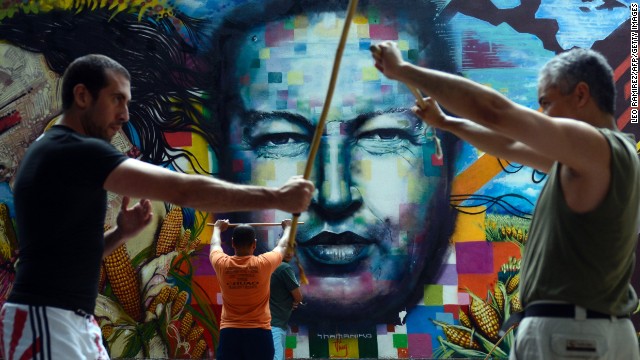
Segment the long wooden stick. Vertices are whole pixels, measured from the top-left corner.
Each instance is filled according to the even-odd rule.
[[[241,225],[248,225],[256,227],[267,226],[280,226],[281,224],[282,223],[270,222],[256,222],[254,223],[232,223],[228,224],[228,227],[235,227]],[[214,223],[207,223],[206,225],[210,226],[214,226],[216,224]],[[299,222],[296,224],[304,224],[304,222]]]
[[[356,11],[358,0],[350,0],[346,16],[334,61],[329,85],[321,114],[315,129],[314,136],[311,145],[303,176],[304,179],[308,180],[312,171],[315,159],[323,133],[332,98],[336,83],[340,65],[351,23]],[[294,214],[293,217],[288,246],[295,247],[295,241],[299,214]],[[309,284],[301,266],[299,266],[300,276],[300,280],[302,284]]]

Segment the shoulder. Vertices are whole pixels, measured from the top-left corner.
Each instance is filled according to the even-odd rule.
[[[257,256],[261,261],[265,261],[272,265],[272,267],[274,271],[277,267],[277,266],[281,264],[283,257],[281,253],[277,251],[271,251],[263,253]]]
[[[230,255],[226,255],[222,250],[218,249],[211,251],[209,255],[211,262],[215,262],[223,258],[228,258],[229,256]]]
[[[606,129],[600,128],[602,129],[598,129],[608,142],[612,153],[612,157],[616,157],[616,161],[621,161],[620,157],[627,158],[631,161],[637,162],[638,160],[635,135],[619,131]]]

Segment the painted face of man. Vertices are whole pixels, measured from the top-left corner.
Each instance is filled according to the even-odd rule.
[[[60,77],[48,68],[42,55],[26,51],[7,43],[0,42],[0,181],[11,182],[28,146],[41,134],[48,122],[61,113],[61,106],[59,94]]]
[[[352,25],[342,60],[338,79],[311,178],[318,190],[309,211],[301,215],[296,238],[298,259],[310,282],[303,290],[308,307],[300,311],[338,317],[348,312],[382,309],[405,298],[410,290],[415,288],[426,258],[425,252],[430,222],[428,216],[434,195],[443,193],[443,168],[433,156],[435,147],[430,133],[425,134],[423,123],[407,109],[415,102],[409,90],[401,84],[384,78],[374,67],[368,49],[372,39],[397,39],[401,49],[419,49],[417,39],[393,23],[370,26],[365,17],[357,16]],[[296,16],[253,29],[246,37],[236,62],[235,80],[240,84],[241,109],[235,109],[231,118],[229,139],[231,162],[231,177],[234,181],[278,187],[291,176],[303,173],[313,135],[324,104],[336,48],[344,22],[343,14],[321,13]],[[248,221],[277,222],[292,215],[270,210],[250,214]],[[277,230],[268,234],[269,249],[275,245]]]

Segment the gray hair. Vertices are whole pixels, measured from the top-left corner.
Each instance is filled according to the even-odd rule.
[[[557,87],[561,94],[566,95],[573,91],[579,82],[585,82],[589,87],[590,94],[600,109],[609,114],[614,114],[615,110],[615,96],[616,92],[613,77],[613,71],[611,67],[604,56],[598,52],[588,49],[575,48],[558,55],[551,59],[541,70],[539,74],[539,83]]]

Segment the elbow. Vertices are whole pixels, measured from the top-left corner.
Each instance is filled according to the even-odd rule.
[[[167,189],[167,197],[166,201],[179,206],[184,207],[193,207],[196,203],[196,198],[199,196],[193,190],[193,186],[189,184],[185,174],[181,174],[179,181],[178,181]]]
[[[511,112],[515,106],[509,100],[498,98],[487,102],[479,113],[478,123],[494,131],[499,131],[507,126]]]

